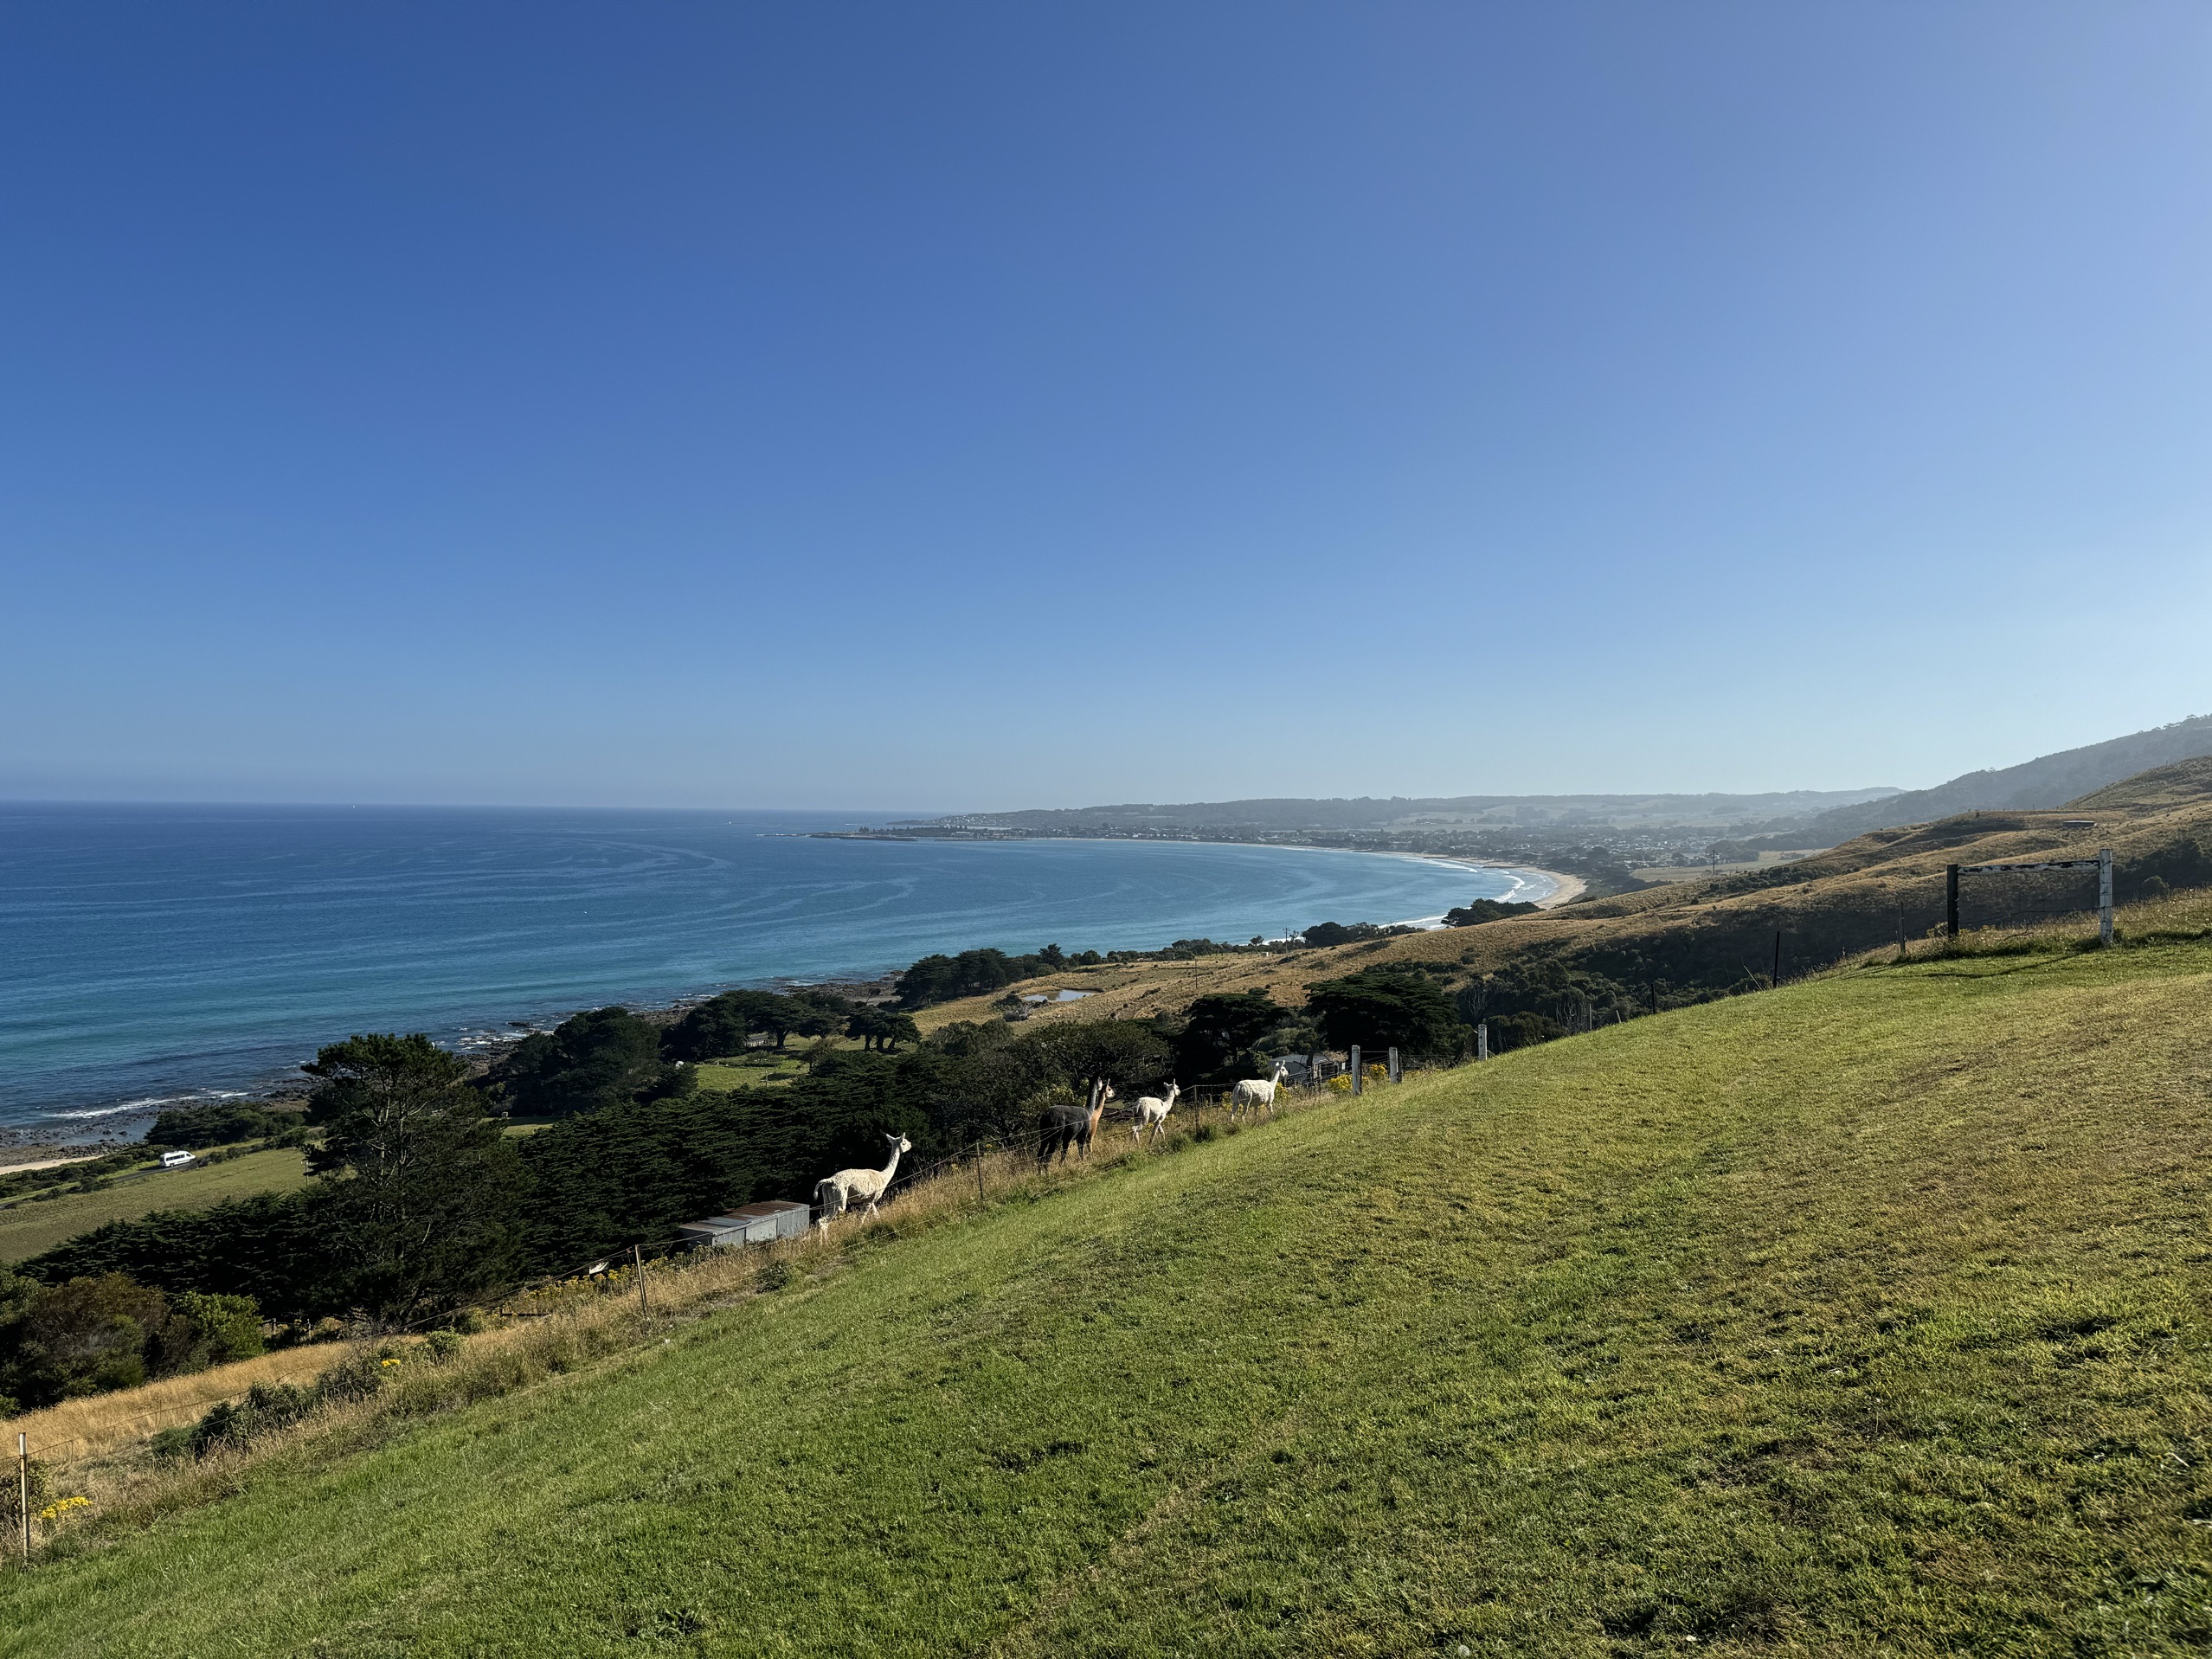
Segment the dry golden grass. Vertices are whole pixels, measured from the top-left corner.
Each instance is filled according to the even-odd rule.
[[[339,1351],[325,1344],[286,1349],[126,1390],[71,1400],[8,1420],[7,1429],[28,1435],[31,1453],[54,1466],[66,1466],[136,1446],[160,1430],[193,1422],[216,1401],[240,1397],[255,1383],[300,1382],[315,1377],[337,1357]]]

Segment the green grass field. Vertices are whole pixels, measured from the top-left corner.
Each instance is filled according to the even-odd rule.
[[[1335,1103],[924,1233],[851,1247],[846,1264],[591,1369],[416,1425],[347,1457],[284,1456],[245,1475],[235,1495],[0,1579],[0,1654],[1055,1655],[2170,1654],[2212,1643],[2212,1264],[2204,1171],[2212,1146],[2212,951],[2178,946],[2097,955],[1990,957],[1860,972],[1643,1020]]]
[[[696,1063],[701,1089],[723,1090],[762,1084],[788,1083],[806,1073],[806,1044],[781,1051],[764,1048],[717,1060]],[[858,1042],[839,1042],[839,1048],[858,1049]]]
[[[203,1207],[225,1199],[303,1186],[306,1180],[303,1154],[294,1148],[247,1154],[222,1163],[171,1171],[154,1169],[119,1178],[114,1186],[92,1193],[68,1193],[59,1198],[35,1202],[19,1201],[0,1211],[0,1264],[19,1261],[39,1253],[77,1234],[113,1220],[135,1219],[158,1210]]]

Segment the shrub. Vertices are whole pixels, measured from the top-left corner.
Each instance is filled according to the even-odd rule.
[[[386,1359],[396,1357],[382,1348],[372,1350],[359,1347],[322,1373],[316,1386],[323,1399],[334,1402],[350,1402],[370,1398],[386,1384],[391,1368],[383,1364]]]
[[[192,1359],[200,1364],[217,1365],[260,1354],[265,1351],[259,1307],[251,1297],[184,1291],[174,1297],[175,1307],[193,1329]]]
[[[176,1313],[162,1293],[116,1272],[35,1288],[28,1297],[14,1296],[18,1309],[0,1340],[0,1386],[33,1406],[138,1385],[189,1366],[193,1340],[191,1324]]]
[[[755,1276],[756,1289],[763,1293],[773,1293],[783,1289],[796,1279],[798,1274],[788,1261],[774,1260],[763,1265]]]
[[[220,1402],[210,1409],[189,1432],[183,1445],[197,1459],[222,1447],[240,1445],[305,1418],[320,1405],[317,1392],[292,1384],[255,1384],[241,1402]],[[157,1436],[157,1452],[165,1450]]]
[[[425,1347],[432,1364],[443,1365],[457,1356],[465,1343],[460,1333],[447,1329],[429,1331],[425,1339]]]

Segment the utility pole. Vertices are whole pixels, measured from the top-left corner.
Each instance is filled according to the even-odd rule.
[[[1959,885],[1960,866],[1953,863],[1946,867],[1946,901],[1945,924],[1947,939],[1956,942],[1959,929]]]
[[[1773,966],[1771,979],[1771,988],[1778,988],[1782,951],[1783,933],[1779,929],[1776,932],[1773,953]]]

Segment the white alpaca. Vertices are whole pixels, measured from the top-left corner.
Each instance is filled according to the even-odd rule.
[[[1136,1122],[1133,1132],[1134,1138],[1141,1142],[1148,1128],[1156,1135],[1164,1131],[1165,1122],[1180,1093],[1180,1083],[1172,1082],[1165,1097],[1140,1096],[1135,1103]]]
[[[1252,1079],[1241,1080],[1234,1085],[1230,1100],[1230,1115],[1232,1121],[1247,1109],[1264,1105],[1271,1119],[1277,1087],[1287,1075],[1287,1064],[1278,1060],[1270,1079],[1264,1082]]]
[[[880,1199],[893,1178],[902,1154],[911,1150],[911,1142],[904,1135],[886,1135],[885,1139],[893,1145],[888,1163],[880,1170],[858,1167],[843,1169],[818,1181],[815,1194],[819,1226],[826,1232],[831,1219],[849,1209],[856,1201],[865,1199],[863,1219],[876,1212]]]

